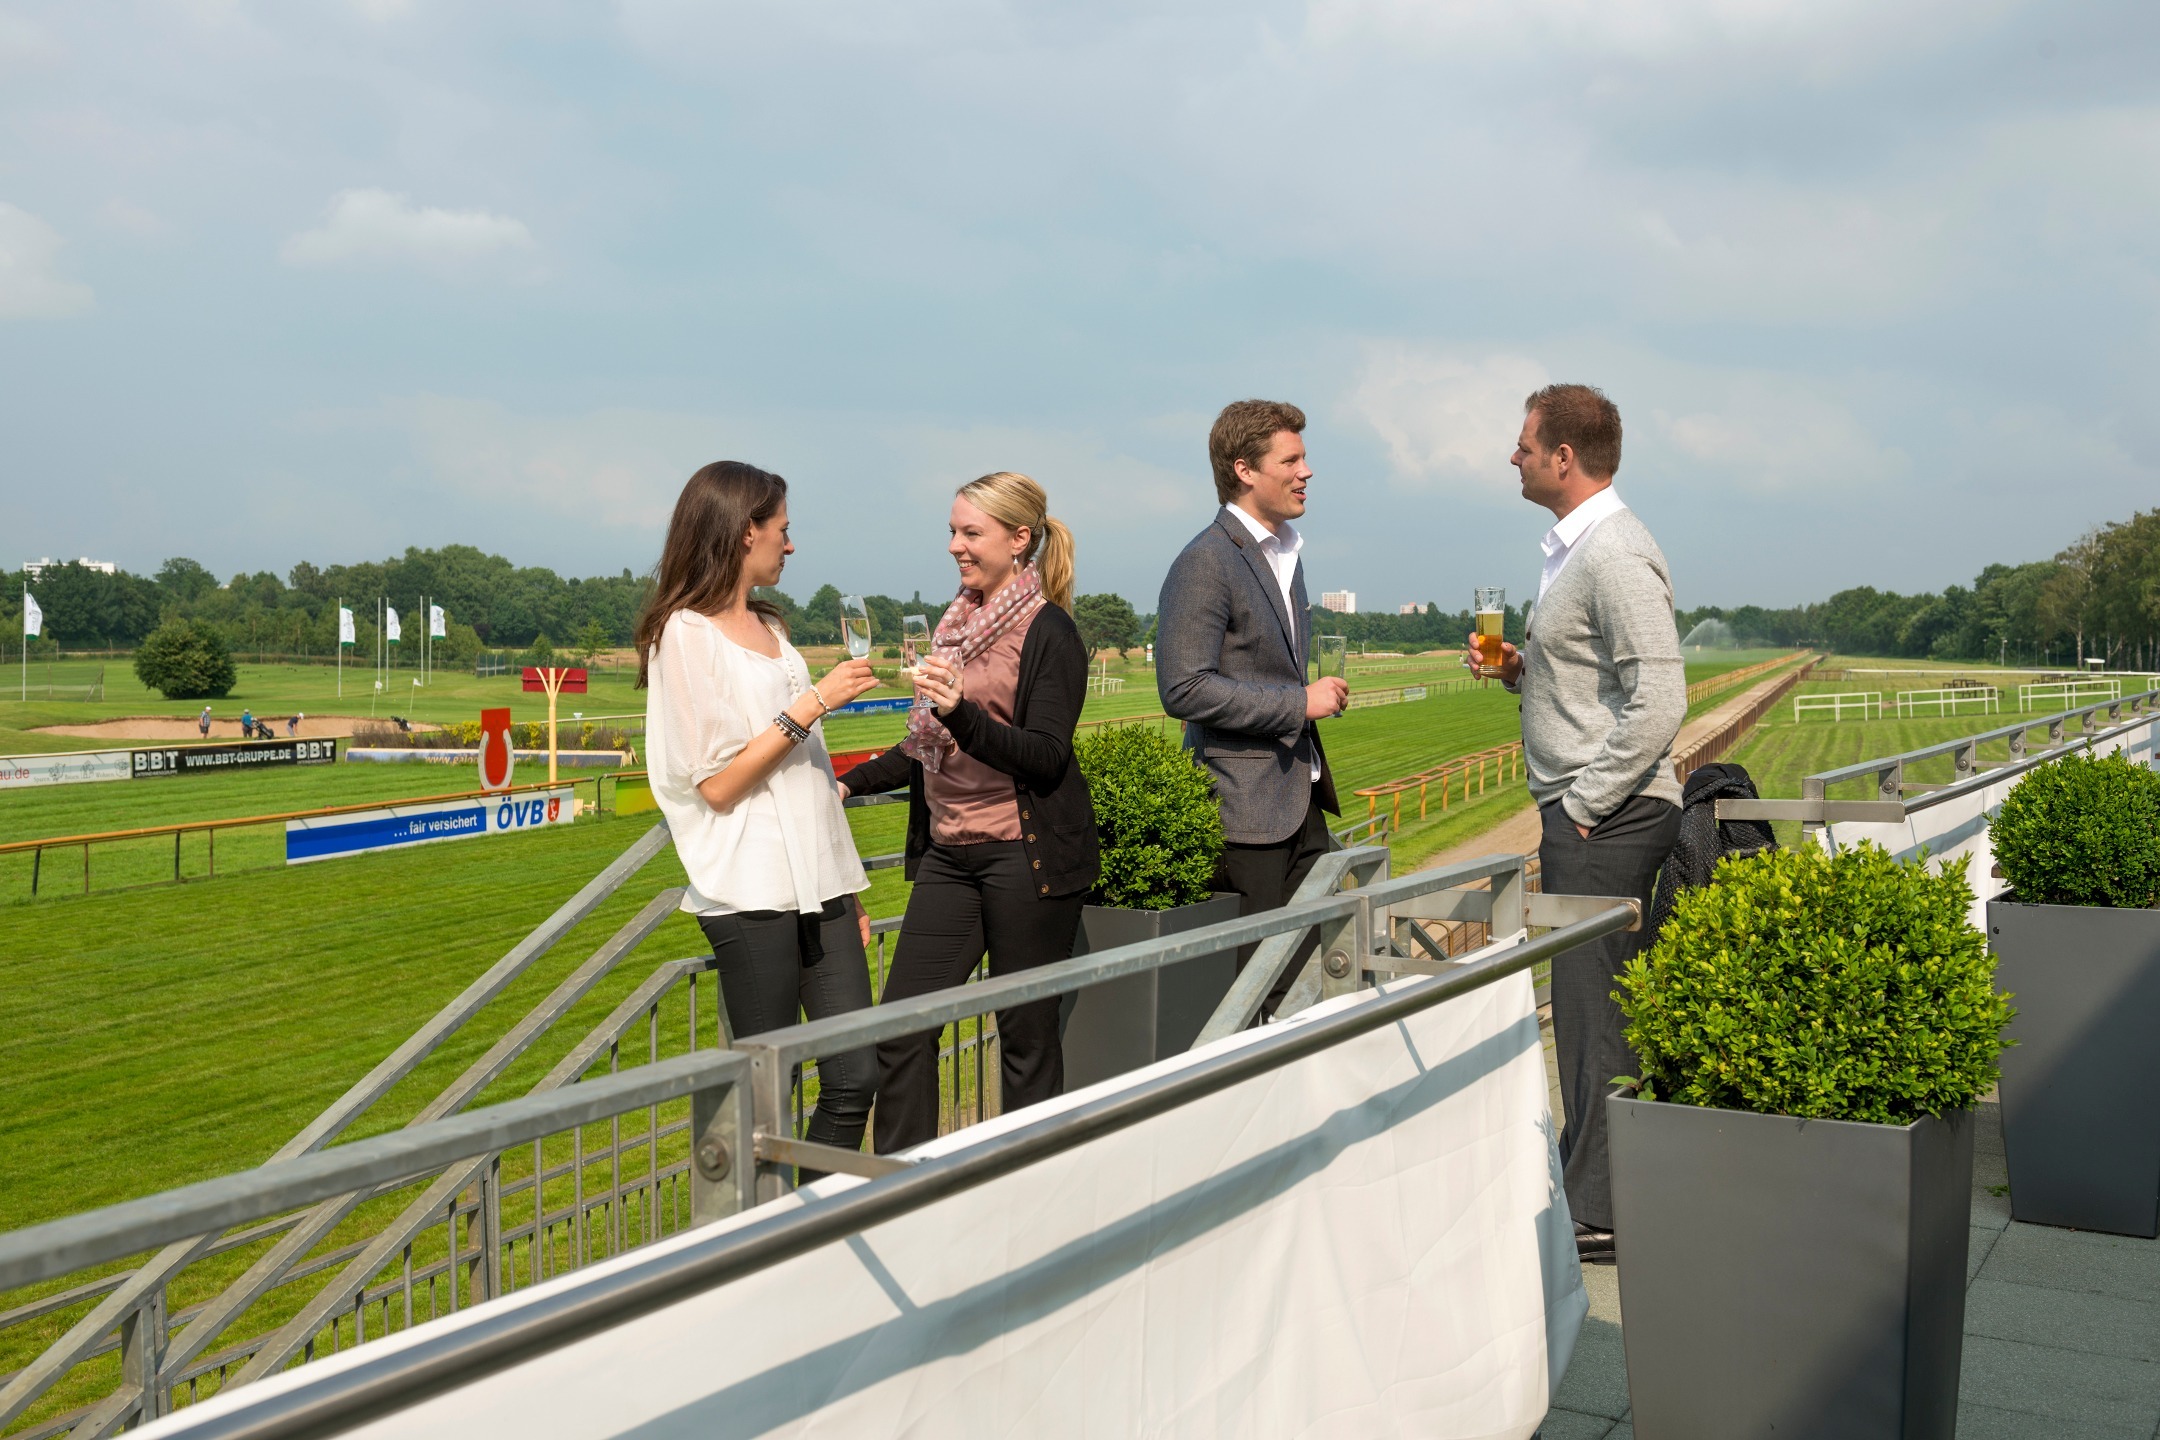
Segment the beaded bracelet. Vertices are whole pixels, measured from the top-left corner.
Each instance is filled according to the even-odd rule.
[[[809,738],[809,731],[784,710],[776,715],[774,723],[788,736],[792,744],[801,744]]]

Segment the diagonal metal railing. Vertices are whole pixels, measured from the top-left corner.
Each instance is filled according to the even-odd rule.
[[[221,1235],[211,1232],[175,1240],[107,1291],[91,1309],[0,1387],[0,1427],[11,1425],[78,1364],[118,1346],[122,1355],[123,1386],[71,1420],[70,1433],[87,1436],[109,1435],[128,1422],[162,1414],[170,1393],[160,1381],[172,1371],[167,1352],[166,1290],[188,1266],[219,1248]],[[319,1150],[345,1131],[653,859],[669,843],[665,825],[655,825],[276,1152],[268,1163],[290,1161]],[[285,1271],[319,1239],[324,1230],[302,1223],[274,1245],[275,1268],[258,1263],[238,1283],[257,1292],[273,1269]],[[247,1307],[224,1304],[207,1312],[217,1328],[192,1322],[183,1338],[183,1354],[196,1356],[223,1325]],[[432,1107],[413,1123],[436,1119],[448,1110]],[[634,938],[614,953],[610,965],[636,943]],[[301,1232],[314,1236],[305,1244],[292,1243]],[[57,1433],[45,1426],[22,1434]],[[468,1080],[485,1060],[460,1077]]]

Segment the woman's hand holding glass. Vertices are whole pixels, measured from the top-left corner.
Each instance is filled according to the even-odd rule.
[[[835,665],[814,687],[825,710],[836,710],[875,688],[879,683],[867,658],[852,658]]]
[[[919,662],[916,678],[917,691],[928,699],[939,717],[948,717],[963,697],[964,691],[963,672],[957,648],[941,644]]]

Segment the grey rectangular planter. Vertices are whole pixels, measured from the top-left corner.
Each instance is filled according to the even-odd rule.
[[[1088,987],[1070,998],[1063,1021],[1064,1075],[1068,1091],[1119,1075],[1188,1049],[1236,976],[1236,950],[1230,950]],[[1219,892],[1201,903],[1155,911],[1089,905],[1084,908],[1074,954],[1086,954],[1191,930],[1239,917],[1240,896]]]
[[[1607,1105],[1623,1336],[1635,1434],[1643,1440],[1877,1440],[1950,1440],[1956,1432],[1974,1131],[1969,1110],[1905,1127],[1784,1117],[1614,1098]]]
[[[2012,995],[2018,1014],[2005,1033],[2014,1046],[2002,1054],[2000,1098],[2014,1219],[2147,1238],[2160,1233],[2160,1128],[2152,1109],[2160,1088],[2160,910],[2038,905],[1996,899],[1988,904],[1989,940],[1997,958],[1997,988]]]

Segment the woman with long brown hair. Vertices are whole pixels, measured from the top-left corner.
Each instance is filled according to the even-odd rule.
[[[909,786],[910,810],[905,862],[912,889],[883,998],[885,1003],[961,984],[988,952],[991,973],[1001,975],[1070,957],[1085,899],[1099,873],[1098,843],[1090,794],[1073,755],[1074,734],[1086,691],[1087,653],[1071,614],[1074,549],[1070,530],[1047,513],[1047,496],[1035,480],[1000,471],[960,488],[951,507],[949,551],[959,567],[960,590],[939,621],[933,654],[919,663],[917,686],[931,704],[914,710],[904,744],[850,771],[842,791],[865,794]],[[936,1034],[932,1032],[879,1043],[875,1150],[886,1155],[936,1137],[937,1130]],[[1002,1104],[1009,1111],[1056,1096],[1064,1090],[1057,998],[998,1011]]]
[[[739,1037],[869,1006],[871,1000],[864,946],[867,924],[856,896],[868,883],[855,848],[822,734],[821,719],[876,685],[867,660],[843,660],[814,685],[776,607],[754,596],[755,587],[777,585],[791,546],[784,479],[741,462],[715,462],[693,474],[675,505],[651,597],[636,624],[640,685],[649,690],[645,745],[650,782],[689,881],[682,908],[695,915],[714,950],[728,1026]],[[819,1058],[820,1094],[806,1138],[848,1149],[859,1148],[874,1094],[875,1064],[869,1049]]]

